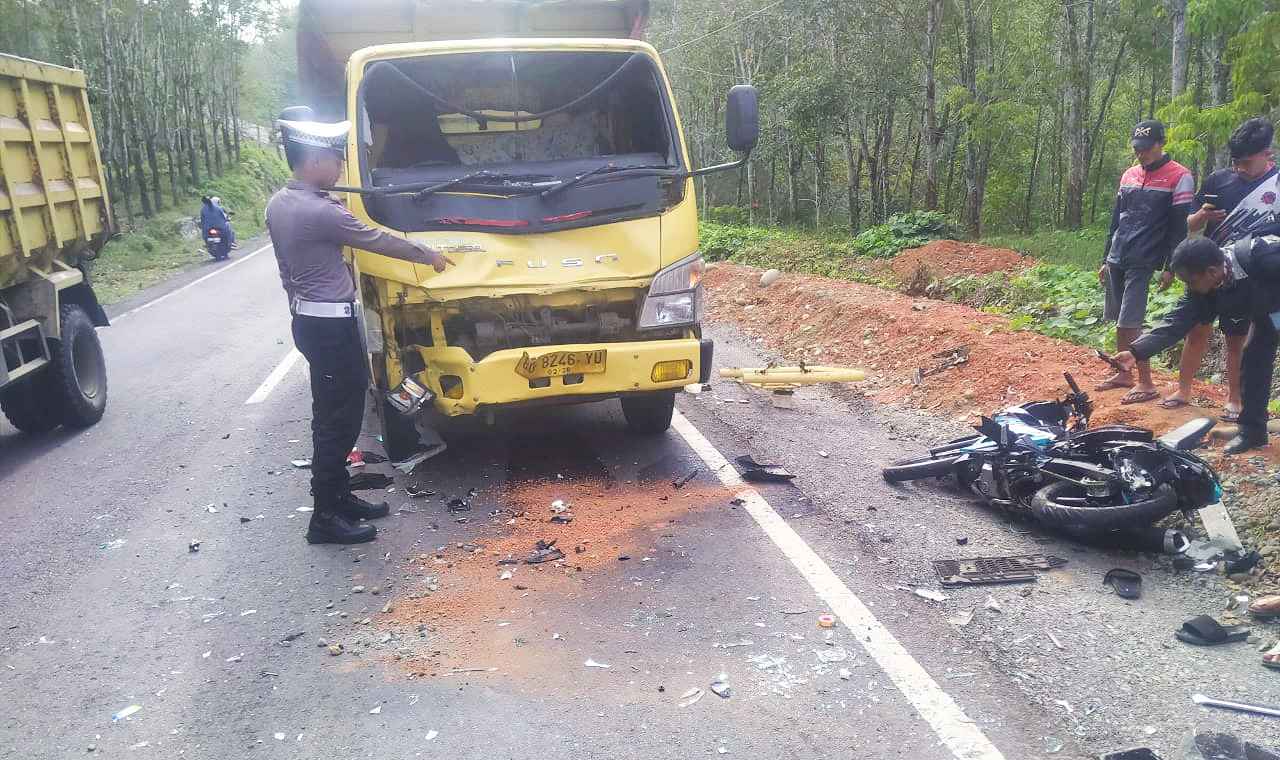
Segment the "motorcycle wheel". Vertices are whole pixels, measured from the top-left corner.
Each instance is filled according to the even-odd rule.
[[[951,457],[935,458],[933,456],[900,461],[882,469],[883,478],[888,482],[892,483],[933,478],[939,478],[952,474],[959,457]]]
[[[1035,517],[1047,526],[1061,528],[1073,532],[1086,532],[1105,531],[1123,527],[1145,527],[1173,513],[1178,507],[1178,495],[1170,484],[1161,484],[1149,499],[1132,503],[1098,506],[1087,503],[1082,489],[1073,483],[1058,481],[1045,486],[1034,494],[1030,506]]]

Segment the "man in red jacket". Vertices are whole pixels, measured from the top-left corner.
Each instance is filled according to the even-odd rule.
[[[1126,171],[1122,176],[1105,249],[1104,262],[1097,275],[1105,290],[1105,318],[1116,322],[1117,351],[1126,351],[1143,330],[1149,285],[1156,271],[1161,270],[1159,290],[1166,290],[1173,281],[1173,273],[1166,268],[1174,247],[1186,237],[1188,216],[1194,198],[1195,184],[1191,172],[1164,153],[1165,127],[1159,120],[1145,120],[1137,124],[1131,136],[1131,145],[1139,163]],[[1136,366],[1139,380],[1135,383],[1130,372],[1119,372],[1098,386],[1097,390],[1130,388],[1122,400],[1125,405],[1158,399],[1159,394],[1152,381],[1149,362],[1141,361]]]

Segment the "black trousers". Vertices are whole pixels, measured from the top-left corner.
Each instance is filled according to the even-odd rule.
[[[325,318],[295,315],[291,324],[295,345],[309,363],[313,404],[312,434],[313,446],[311,486],[316,510],[326,511],[349,492],[346,461],[361,432],[368,378],[366,360],[355,318]]]
[[[1241,372],[1242,392],[1242,410],[1239,421],[1241,432],[1250,435],[1265,437],[1271,386],[1280,334],[1271,319],[1270,315],[1254,316],[1252,323],[1252,331],[1243,351]]]

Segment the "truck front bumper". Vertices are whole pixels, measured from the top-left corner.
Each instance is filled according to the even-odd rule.
[[[420,352],[427,369],[416,376],[436,394],[434,405],[439,413],[449,416],[471,415],[482,409],[507,406],[586,402],[635,393],[678,389],[695,382],[704,382],[710,371],[711,340],[688,339],[635,342],[570,344],[497,351],[476,362],[460,347],[421,347]],[[526,354],[533,357],[556,351],[607,351],[605,372],[530,380],[516,372],[517,365]],[[656,364],[687,361],[688,370],[682,378],[661,381],[654,381]]]

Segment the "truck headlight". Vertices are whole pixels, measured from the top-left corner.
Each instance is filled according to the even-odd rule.
[[[660,271],[653,280],[641,309],[638,329],[656,329],[695,325],[700,322],[703,305],[703,292],[701,282],[704,269],[703,259],[700,254],[696,253]]]

